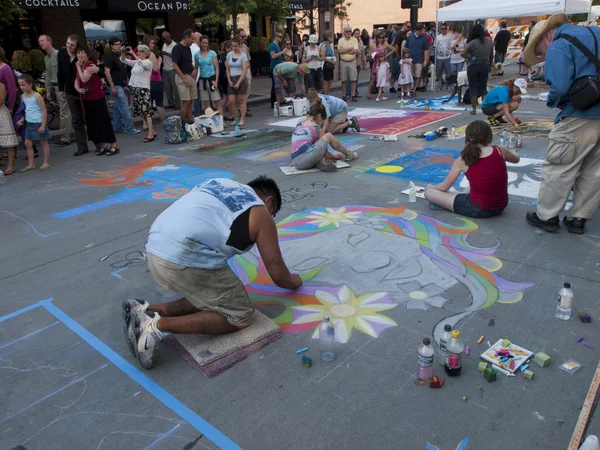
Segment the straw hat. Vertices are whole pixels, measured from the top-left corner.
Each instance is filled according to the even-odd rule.
[[[298,67],[302,72],[306,74],[310,73],[310,69],[308,65],[309,64],[303,63],[301,64],[299,64]]]
[[[546,58],[536,56],[535,51],[536,47],[539,42],[547,32],[564,24],[569,22],[568,17],[564,14],[555,14],[548,19],[539,21],[530,32],[528,43],[523,53],[523,58],[526,64],[531,67],[545,59]]]

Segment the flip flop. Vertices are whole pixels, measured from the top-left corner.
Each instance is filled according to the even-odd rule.
[[[25,172],[37,170],[35,167],[31,168],[30,167],[26,167],[22,169],[21,168],[20,172],[23,173]]]
[[[350,154],[345,157],[345,161],[351,161],[357,159],[359,155],[355,151],[351,151]]]
[[[4,174],[4,176],[9,176],[15,174],[16,172],[13,168],[12,170],[8,170],[3,172]]]
[[[49,165],[43,165],[38,169],[41,170],[46,170],[52,167]]]

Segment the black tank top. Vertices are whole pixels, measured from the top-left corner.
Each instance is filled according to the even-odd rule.
[[[239,250],[245,250],[256,243],[250,239],[249,230],[249,221],[251,208],[249,208],[234,220],[230,228],[230,235],[226,243],[226,245],[233,247]]]

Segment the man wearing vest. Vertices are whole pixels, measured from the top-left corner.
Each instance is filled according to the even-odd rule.
[[[527,213],[527,222],[531,225],[552,233],[560,229],[559,215],[564,209],[573,188],[573,206],[563,219],[563,223],[570,233],[583,234],[586,221],[592,218],[600,206],[600,114],[600,101],[585,109],[576,109],[578,96],[569,93],[575,81],[590,77],[596,80],[599,72],[597,66],[582,51],[577,45],[597,60],[600,41],[600,29],[596,27],[584,27],[572,25],[565,14],[557,14],[537,23],[530,32],[528,44],[524,52],[525,63],[530,67],[546,59],[546,78],[549,89],[547,107],[559,109],[554,126],[548,137],[549,141],[547,155],[542,167],[542,178],[538,196],[537,211]],[[585,101],[594,95],[584,95]],[[579,42],[574,43],[573,37]]]
[[[154,366],[153,356],[162,338],[170,333],[191,334],[228,334],[250,326],[254,310],[244,286],[227,264],[230,257],[250,251],[256,245],[269,275],[276,285],[285,289],[296,289],[303,285],[299,275],[290,273],[282,257],[274,218],[282,203],[280,191],[274,180],[261,176],[246,185],[227,179],[211,179],[197,186],[166,209],[155,221],[150,229],[146,247],[149,268],[156,281],[165,288],[181,293],[183,298],[167,303],[152,305],[142,300],[130,299],[123,302],[123,317],[125,321],[127,341],[132,351],[146,370]]]
[[[340,54],[340,77],[342,82],[341,91],[344,95],[342,99],[346,100],[346,84],[348,80],[351,84],[352,101],[357,102],[356,93],[356,88],[358,73],[356,59],[359,52],[359,47],[357,39],[352,36],[352,28],[349,24],[344,27],[344,37],[338,41],[338,50]]]

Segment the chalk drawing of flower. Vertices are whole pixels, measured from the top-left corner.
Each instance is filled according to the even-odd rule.
[[[432,283],[424,286],[413,286],[411,290],[407,290],[407,295],[409,299],[406,305],[407,309],[415,309],[428,310],[431,306],[439,308],[442,308],[448,300],[438,295],[446,290]],[[411,285],[418,283],[409,283]]]
[[[340,224],[352,224],[354,220],[362,216],[362,212],[360,211],[347,212],[345,207],[339,208],[326,208],[326,212],[318,211],[312,211],[307,217],[307,219],[314,219],[309,222],[310,224],[318,224],[319,229],[325,227],[331,224],[338,228],[339,228]]]
[[[387,293],[383,292],[368,293],[358,297],[344,284],[338,292],[332,291],[317,290],[314,295],[321,305],[306,305],[292,307],[294,318],[291,324],[301,324],[322,321],[324,316],[329,316],[334,325],[336,342],[347,343],[354,328],[372,337],[377,338],[381,332],[388,328],[397,326],[396,322],[379,313],[396,307]],[[318,339],[318,326],[313,335],[313,339]]]

